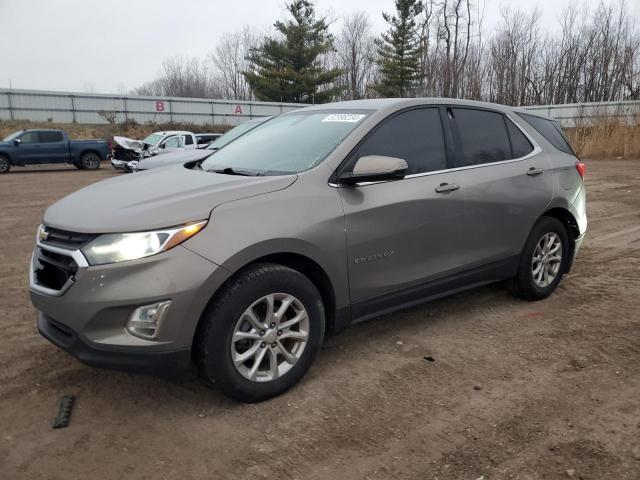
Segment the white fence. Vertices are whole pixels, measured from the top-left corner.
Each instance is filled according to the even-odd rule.
[[[220,124],[235,125],[251,118],[275,115],[304,106],[299,104],[250,101],[236,101],[166,97],[152,97],[121,95],[75,93],[47,91],[8,89],[0,89],[0,120],[25,120],[58,123],[102,124],[109,123],[108,118],[117,123],[128,121],[161,123],[174,122],[200,124]]]
[[[250,118],[275,115],[304,106],[304,104],[163,97],[152,97],[121,95],[75,93],[47,91],[8,89],[0,89],[0,120],[26,120],[57,123],[107,124],[109,116],[117,124],[131,119],[139,123],[153,122],[158,123],[174,122],[200,124],[220,124],[235,125]],[[616,118],[629,123],[638,121],[640,117],[640,101],[621,101],[537,106],[528,106],[523,108],[539,112],[556,119],[565,127],[591,124],[602,118]]]
[[[616,119],[629,124],[637,123],[640,119],[640,100],[633,101],[601,102],[535,106],[528,106],[522,108],[546,115],[559,121],[563,127],[587,126],[592,125],[603,119]]]

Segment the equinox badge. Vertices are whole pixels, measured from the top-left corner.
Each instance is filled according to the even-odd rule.
[[[354,259],[354,263],[359,264],[381,259],[386,258],[392,256],[395,252],[392,250],[388,250],[386,251],[377,253],[363,257],[357,257]]]

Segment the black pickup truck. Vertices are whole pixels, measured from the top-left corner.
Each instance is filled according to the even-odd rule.
[[[8,172],[12,166],[20,166],[44,164],[60,164],[65,163],[72,164],[80,169],[96,169],[100,167],[100,162],[107,159],[110,152],[110,146],[108,140],[69,140],[67,133],[61,130],[53,129],[27,129],[18,131],[4,138],[0,144],[0,174]]]

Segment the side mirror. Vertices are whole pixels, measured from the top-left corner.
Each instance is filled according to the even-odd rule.
[[[19,138],[15,139],[14,138],[13,142],[15,146],[19,146],[21,143],[21,139]]]
[[[351,185],[362,182],[371,182],[403,179],[408,168],[407,162],[403,159],[393,157],[373,155],[369,155],[358,159],[352,171],[343,173],[339,176],[340,183]]]
[[[163,144],[158,145],[158,148],[160,148],[164,149],[165,147],[165,143],[161,143]]]

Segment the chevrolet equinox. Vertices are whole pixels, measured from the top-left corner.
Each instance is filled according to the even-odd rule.
[[[326,332],[336,332],[350,324],[469,288],[505,280],[514,296],[535,301],[550,296],[570,267],[586,232],[584,169],[556,122],[534,113],[494,104],[446,99],[378,99],[319,105],[283,114],[262,125],[203,160],[106,180],[79,190],[48,207],[38,231],[30,271],[30,297],[38,312],[38,331],[50,341],[89,365],[172,376],[194,371],[228,395],[243,402],[259,401],[282,393],[298,382],[311,366]]]

